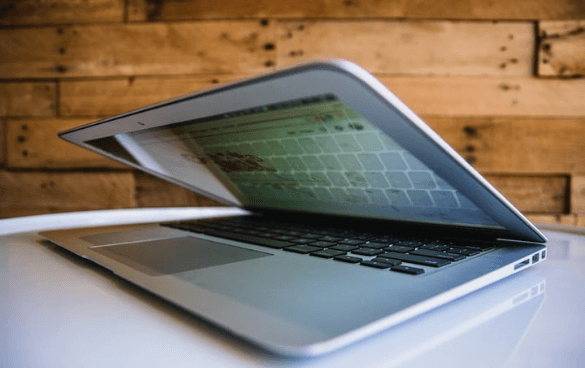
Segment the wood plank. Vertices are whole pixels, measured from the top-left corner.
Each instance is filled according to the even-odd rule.
[[[577,216],[573,214],[557,214],[553,215],[535,214],[528,214],[527,217],[531,222],[557,225],[574,226],[584,226],[577,224],[578,220]]]
[[[50,119],[32,119],[8,120],[6,126],[6,163],[9,168],[83,168],[94,167],[123,168],[124,166],[110,159],[74,145],[61,139],[57,136],[58,132],[91,122],[89,119],[65,119],[54,118]]]
[[[63,212],[69,211],[135,207],[134,190],[135,186],[133,174],[131,172],[22,172],[0,171],[0,218],[37,214]]]
[[[52,78],[90,76],[126,76],[150,74],[226,73],[239,72],[262,72],[274,68],[276,54],[273,27],[262,25],[260,21],[229,21],[177,23],[74,25],[36,28],[0,29],[0,49],[4,51],[0,63],[0,78]]]
[[[585,96],[585,79],[574,79],[566,80],[511,77],[505,78],[431,77],[391,77],[379,76],[382,82],[418,114],[459,116],[461,115],[557,117],[580,117],[585,116],[585,105],[582,101],[582,96]]]
[[[336,57],[346,58],[354,61],[374,73],[439,75],[459,75],[530,76],[532,72],[532,52],[534,41],[534,26],[528,22],[509,22],[503,23],[483,22],[419,21],[284,21],[279,24],[278,66],[288,65],[317,58]]]
[[[469,162],[480,171],[486,173],[542,173],[585,172],[585,161],[582,156],[585,151],[585,119],[556,119],[516,117],[449,117],[423,116],[427,123]]]
[[[585,20],[575,20],[573,21],[543,21],[538,24],[539,29],[538,56],[538,75],[543,76],[551,76],[572,77],[585,75]]]
[[[136,202],[138,207],[155,207],[196,206],[222,206],[222,204],[178,186],[161,180],[151,175],[139,172],[135,172],[136,190]]]
[[[42,1],[34,0],[3,0],[0,4],[0,25],[33,25],[77,23],[119,22],[123,21],[124,15],[124,0],[46,0]]]
[[[0,118],[0,167],[4,166],[6,154],[5,149],[5,138],[6,122],[4,118]]]
[[[575,173],[571,175],[571,201],[570,199],[571,212],[581,215],[585,215],[585,173]]]
[[[542,173],[585,172],[585,162],[582,158],[585,151],[585,118],[578,119],[511,117],[454,117],[423,115],[423,119],[457,151],[480,171],[488,173],[523,173],[527,174]],[[60,140],[56,132],[89,122],[91,119],[29,119],[27,120],[10,120],[7,125],[7,163],[9,167],[31,168],[102,167],[121,167],[110,160]]]
[[[517,78],[457,77],[407,77],[378,75],[382,82],[418,114],[453,116],[467,115],[493,116],[578,117],[585,116],[585,107],[580,96],[585,96],[585,79],[558,80],[554,79]],[[244,77],[241,73],[236,75],[192,76],[173,77],[167,76],[85,80],[79,81],[65,81],[61,83],[60,97],[61,115],[66,116],[100,116],[116,114],[216,85],[213,81],[222,82]]]
[[[11,117],[18,116],[56,116],[56,83],[52,82],[10,82],[8,83],[0,83],[0,116],[7,116]]]
[[[486,175],[486,178],[513,204],[521,211],[527,213],[551,214],[564,213],[568,211],[569,186],[568,185],[569,177],[560,175],[556,176],[526,176],[504,175]]]
[[[62,81],[60,87],[60,111],[62,116],[107,116],[121,113],[204,89],[222,83],[234,80],[237,76],[229,75],[210,76],[152,77],[143,77],[101,80],[71,81]]]
[[[129,19],[134,21],[159,20],[215,19],[259,17],[294,18],[376,18],[388,17],[409,18],[442,19],[576,19],[585,17],[585,7],[581,0],[560,0],[552,2],[548,0],[517,0],[513,1],[501,0],[486,1],[482,0],[462,0],[426,2],[422,1],[390,0],[331,1],[323,0],[299,0],[295,1],[281,0],[258,0],[254,1],[228,0],[218,0],[211,2],[203,2],[195,0],[164,0],[160,1],[144,0],[129,0]]]

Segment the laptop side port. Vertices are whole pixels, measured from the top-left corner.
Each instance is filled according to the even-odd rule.
[[[514,266],[514,270],[517,270],[521,268],[529,265],[530,263],[530,259],[527,259],[523,261],[518,263]]]
[[[533,264],[538,262],[540,259],[540,253],[537,253],[532,256],[532,262]]]

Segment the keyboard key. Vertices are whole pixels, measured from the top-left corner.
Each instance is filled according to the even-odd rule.
[[[272,238],[276,240],[288,241],[296,238],[293,236],[285,235],[282,235],[278,236]]]
[[[423,245],[425,244],[420,241],[412,240],[402,240],[395,243],[397,245],[415,248]]]
[[[340,261],[348,263],[359,263],[363,261],[363,259],[359,257],[356,257],[344,255],[342,255],[334,257],[334,260]]]
[[[411,251],[415,249],[411,247],[402,246],[398,245],[394,245],[392,246],[383,248],[385,249],[383,250],[397,252],[402,253],[406,253]]]
[[[254,235],[259,237],[268,238],[274,238],[280,236],[280,234],[269,232],[263,231],[265,232],[254,232],[253,236]],[[242,231],[243,233],[247,233],[247,231]]]
[[[306,244],[311,243],[315,241],[315,239],[303,238],[293,238],[288,241],[300,244]]]
[[[303,233],[302,236],[304,238],[310,238],[316,240],[321,238],[321,235],[310,233]]]
[[[338,244],[355,245],[359,245],[365,243],[365,241],[353,239],[344,239],[338,242],[340,243]]]
[[[310,243],[310,245],[324,248],[331,247],[336,245],[337,244],[333,242],[321,241],[314,241]]]
[[[473,249],[463,248],[449,248],[451,249],[447,250],[449,253],[456,254],[460,254],[468,256],[471,256],[480,253],[479,251]]]
[[[419,249],[412,252],[410,253],[416,255],[427,256],[435,258],[444,259],[452,261],[457,261],[465,258],[463,255],[446,253],[431,250],[423,249]]]
[[[348,252],[354,250],[359,248],[356,246],[340,244],[336,245],[329,248],[331,249]]]
[[[428,244],[420,247],[418,248],[421,249],[426,249],[430,250],[441,251],[447,250],[451,247],[447,245],[433,244]]]
[[[362,245],[365,247],[377,249],[380,249],[388,246],[387,245],[386,243],[373,242],[369,242]]]
[[[407,254],[392,252],[388,252],[378,255],[381,257],[395,259],[405,262],[424,265],[434,267],[441,267],[450,264],[450,262],[446,260],[439,259],[422,256]]]
[[[332,236],[326,235],[328,236],[323,236],[319,238],[320,240],[325,241],[334,242],[342,240],[342,238]]]
[[[381,253],[384,253],[384,251],[382,250],[371,248],[359,248],[350,252],[352,252],[354,254],[362,255],[366,256],[370,256],[377,255]]]
[[[360,263],[361,265],[382,269],[390,268],[392,266],[389,264],[384,262],[368,261],[364,261]]]
[[[399,266],[394,266],[389,270],[415,275],[423,274],[425,272],[424,269],[407,266],[403,265],[397,265]]]
[[[315,256],[323,258],[331,258],[343,255],[346,253],[344,252],[331,249],[325,249],[323,250],[315,251],[310,253],[311,256]]]
[[[389,258],[377,257],[373,259],[370,261],[381,262],[386,263],[392,266],[395,266],[400,264],[403,262],[396,260],[395,260]]]
[[[321,250],[321,248],[303,244],[301,245],[297,245],[288,247],[283,249],[283,250],[297,253],[306,254],[316,251]]]

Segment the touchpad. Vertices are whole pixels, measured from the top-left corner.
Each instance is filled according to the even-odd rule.
[[[193,237],[173,238],[112,245],[91,247],[92,250],[152,276],[157,276],[216,266],[226,264],[270,256],[271,254]]]

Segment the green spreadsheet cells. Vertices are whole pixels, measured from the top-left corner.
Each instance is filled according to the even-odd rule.
[[[320,162],[317,156],[313,156],[312,155],[308,156],[302,156],[301,158],[310,171],[320,171],[325,169],[324,165]]]
[[[379,155],[380,159],[387,170],[403,171],[407,170],[407,166],[400,152],[384,152]]]
[[[285,149],[279,141],[271,140],[270,140],[266,142],[266,143],[268,147],[271,151],[273,155],[286,155],[287,153]]]
[[[455,208],[460,207],[452,191],[443,191],[435,190],[430,192],[432,197],[437,206],[447,208]]]
[[[315,140],[321,149],[324,153],[337,153],[341,152],[341,149],[337,144],[334,139],[330,136],[318,136],[320,137],[315,137]]]
[[[229,174],[228,178],[247,196],[260,200],[263,196],[292,200],[328,201],[333,200],[341,203],[428,207],[455,208],[459,207],[475,209],[473,203],[458,192],[413,155],[360,116],[356,111],[347,108],[342,104],[336,102],[323,105],[323,112],[314,114],[320,108],[313,108],[310,114],[261,122],[263,129],[270,128],[262,136],[234,130],[233,134],[227,134],[221,144],[217,144],[218,140],[200,141],[210,160]],[[239,170],[247,175],[233,175]]]
[[[338,157],[338,158],[345,170],[356,171],[364,170],[363,169],[356,156],[352,154],[340,154],[336,156]]]
[[[414,187],[418,189],[435,189],[436,185],[430,173],[425,171],[409,171],[408,175]]]
[[[332,155],[321,155],[320,154],[319,159],[324,166],[326,170],[330,171],[343,170],[343,167],[336,156]]]
[[[368,184],[365,178],[361,173],[357,172],[346,172],[345,175],[352,187],[368,187]]]
[[[376,133],[371,132],[369,133],[365,133],[355,134],[355,137],[365,151],[372,152],[376,152],[381,151],[385,148],[380,141]]]
[[[316,142],[312,138],[308,137],[303,137],[305,138],[300,138],[298,139],[298,143],[299,143],[306,153],[315,154],[321,153],[321,150]]]
[[[404,172],[385,172],[386,177],[393,188],[400,188],[404,189],[413,187],[410,181]]]
[[[387,188],[390,186],[388,182],[384,177],[384,175],[380,172],[364,172],[363,174],[370,188]]]
[[[362,154],[358,154],[358,159],[359,161],[362,165],[365,170],[383,170],[384,168],[383,164],[382,163],[376,154],[370,153],[364,153]]]
[[[430,207],[434,205],[434,203],[431,198],[428,192],[423,190],[407,190],[407,193],[409,197],[413,204],[419,206]]]
[[[335,135],[334,137],[337,143],[344,153],[345,152],[358,152],[362,151],[362,149],[359,145],[356,139],[352,135],[346,134],[342,134],[344,135]]]

